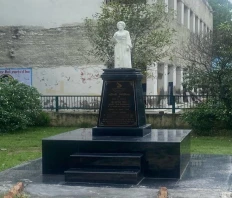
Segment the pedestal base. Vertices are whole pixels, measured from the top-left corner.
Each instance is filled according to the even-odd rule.
[[[80,129],[47,138],[42,140],[42,168],[43,174],[65,174],[66,182],[105,182],[114,183],[118,181],[121,183],[135,183],[139,182],[139,179],[144,177],[153,178],[180,178],[189,162],[190,156],[190,130],[152,130],[150,134],[142,137],[120,136],[92,136],[92,129]],[[121,179],[118,180],[119,173]],[[110,177],[106,177],[108,173]],[[106,175],[103,177],[100,175]]]
[[[149,124],[139,127],[94,127],[92,130],[93,137],[94,136],[138,136],[142,137],[150,133],[151,133],[151,124]]]

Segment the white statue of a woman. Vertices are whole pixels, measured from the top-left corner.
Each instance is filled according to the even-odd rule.
[[[115,39],[116,43],[114,51],[115,61],[115,68],[132,68],[131,61],[131,51],[132,45],[130,35],[128,31],[124,30],[125,26],[126,26],[124,22],[123,21],[119,21],[117,24],[118,31],[114,34],[113,38]]]

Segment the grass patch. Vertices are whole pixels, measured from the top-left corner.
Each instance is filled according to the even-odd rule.
[[[191,140],[191,153],[200,154],[217,154],[232,155],[232,137],[226,137],[228,136],[222,137],[224,136],[213,137],[209,137],[193,136]]]
[[[29,128],[25,130],[18,131],[9,133],[0,134],[0,171],[4,170],[22,163],[31,160],[38,158],[42,156],[42,138],[43,138],[55,135],[61,133],[76,129],[76,127],[38,127],[34,128]]]

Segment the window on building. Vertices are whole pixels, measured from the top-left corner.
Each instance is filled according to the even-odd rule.
[[[202,34],[204,31],[204,23],[201,19],[200,21],[200,33]]]
[[[191,32],[194,32],[195,34],[195,15],[191,9],[190,12],[190,28]]]
[[[182,14],[183,15],[182,11],[182,7],[183,3],[182,1],[178,0],[177,5],[177,17],[178,23],[182,24],[182,16],[183,18]]]
[[[199,31],[199,19],[196,15],[195,17],[195,32],[198,33]]]
[[[189,8],[186,6],[184,6],[184,23],[185,27],[189,28]]]
[[[174,7],[174,1],[172,0],[168,0],[168,5],[169,9],[172,9],[173,11]]]

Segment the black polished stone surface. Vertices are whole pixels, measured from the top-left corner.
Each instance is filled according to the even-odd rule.
[[[141,81],[143,76],[140,70],[136,69],[124,69],[105,69],[102,75],[103,82],[102,93],[102,98],[100,106],[97,126],[93,128],[93,136],[104,136],[108,135],[113,136],[143,136],[151,132],[151,126],[146,124],[145,107],[144,103],[142,85]]]
[[[131,153],[75,153],[77,154],[70,155],[70,160],[69,167],[82,168],[96,168],[115,169],[139,169],[141,165],[143,154]]]
[[[129,137],[113,136],[92,136],[92,129],[79,129],[74,131],[69,132],[43,139],[42,144],[43,168],[43,174],[62,174],[71,167],[69,167],[70,155],[74,154],[89,153],[87,154],[96,153],[131,153],[129,154],[137,153],[135,154],[142,153],[144,157],[141,163],[143,168],[143,173],[145,177],[156,178],[180,178],[186,167],[190,156],[190,130],[154,130],[149,134],[143,137],[135,137],[127,136]]]
[[[129,169],[101,169],[97,168],[97,169],[86,168],[83,168],[79,169],[70,169],[66,171],[65,172],[65,181],[68,182],[80,182],[101,183],[112,183],[121,184],[119,183],[126,184],[136,184],[143,178],[141,172],[141,170],[137,168]]]
[[[143,154],[137,153],[89,153],[77,153],[70,156],[69,169],[65,173],[65,182],[88,182],[109,183],[124,183],[137,184],[141,180],[143,175],[142,172],[142,166]]]
[[[24,182],[25,186],[24,192],[34,198],[45,197],[57,197],[74,198],[78,197],[82,198],[87,197],[101,198],[110,197],[128,197],[139,198],[144,197],[148,198],[153,197],[157,194],[159,188],[164,186],[168,188],[169,196],[175,198],[216,198],[223,197],[221,193],[232,192],[232,155],[216,155],[192,154],[190,160],[189,164],[184,174],[181,179],[164,179],[144,178],[141,182],[136,185],[126,184],[112,184],[82,183],[74,184],[66,183],[64,179],[64,175],[42,175],[42,159],[34,160],[13,168],[0,172],[0,194],[8,191],[12,186],[21,181]],[[223,196],[227,198],[231,196]]]
[[[93,136],[128,136],[139,136],[141,137],[146,135],[150,133],[151,131],[151,124],[148,124],[143,126],[137,127],[96,127],[92,128]]]

